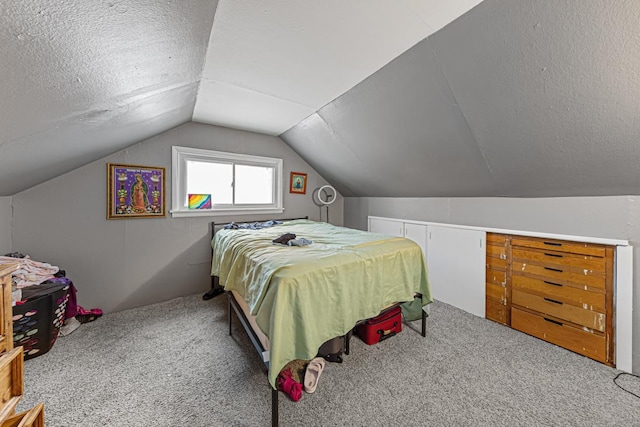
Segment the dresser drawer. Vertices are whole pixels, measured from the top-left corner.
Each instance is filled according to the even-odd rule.
[[[506,271],[507,269],[507,260],[493,257],[488,257],[487,256],[486,261],[487,268],[494,269],[492,270],[497,270]]]
[[[544,297],[548,297],[555,300],[568,304],[603,313],[606,313],[605,298],[605,292],[591,291],[580,288],[559,284],[554,282],[541,280],[515,274],[512,278],[512,290],[519,290]]]
[[[24,392],[23,385],[23,351],[22,347],[17,347],[12,350],[0,356],[0,420],[6,419],[13,414],[18,403]]]
[[[524,307],[559,319],[602,332],[605,332],[606,320],[606,316],[602,313],[597,312],[566,304],[548,297],[543,297],[513,289],[512,295],[512,304]]]
[[[486,297],[495,301],[502,303],[506,303],[507,297],[506,288],[502,286],[490,283],[486,283]]]
[[[606,341],[604,335],[594,332],[587,331],[565,324],[558,320],[533,314],[512,306],[511,317],[511,327],[515,329],[551,343],[555,344],[603,363],[607,363],[606,346]]]
[[[503,304],[487,297],[486,300],[486,318],[493,321],[503,324],[507,325],[507,307]]]
[[[601,289],[605,289],[605,274],[601,273],[586,271],[581,272],[560,267],[546,267],[514,260],[512,263],[512,271],[513,275],[524,275],[561,284],[572,284],[584,287],[585,286]]]
[[[506,244],[506,236],[505,234],[493,233],[488,232],[486,235],[486,240],[488,245],[491,244],[499,246],[505,246]]]
[[[561,268],[603,273],[604,274],[606,270],[606,262],[605,258],[554,251],[525,248],[512,248],[512,256],[513,260],[517,260],[525,263],[533,263],[538,265],[547,266],[554,268]]]
[[[501,259],[506,259],[506,247],[504,246],[496,246],[491,244],[487,244],[487,257],[489,257]]]
[[[33,408],[10,417],[0,424],[0,427],[44,427],[44,404],[40,403]]]
[[[486,283],[490,283],[495,284],[501,286],[506,286],[507,280],[507,276],[506,271],[497,270],[490,268],[486,268]]]
[[[511,241],[512,246],[517,248],[517,246],[534,248],[579,254],[603,257],[605,256],[605,246],[596,244],[575,242],[552,239],[545,239],[529,237],[522,237],[514,236]]]

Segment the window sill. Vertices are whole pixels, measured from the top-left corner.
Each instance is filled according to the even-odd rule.
[[[284,208],[247,208],[243,209],[227,209],[205,210],[174,210],[170,211],[172,217],[176,218],[185,217],[196,217],[219,216],[236,216],[247,215],[270,214],[280,214],[284,212]]]

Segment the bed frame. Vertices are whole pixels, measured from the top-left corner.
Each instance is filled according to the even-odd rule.
[[[218,276],[212,276],[211,283],[211,289],[203,295],[203,299],[207,300],[222,294],[226,293],[228,297],[229,309],[229,336],[232,336],[232,313],[235,312],[236,316],[240,322],[248,336],[264,365],[265,372],[269,371],[269,359],[267,355],[268,351],[264,347],[258,335],[253,329],[247,316],[240,304],[236,299],[232,292],[225,291],[220,285]],[[272,396],[272,412],[271,423],[273,427],[277,427],[279,424],[278,404],[279,390],[272,388],[271,392]],[[350,346],[349,344],[355,327],[342,337],[344,340],[344,354],[349,356]],[[232,223],[230,222],[217,224],[211,221],[211,240],[213,240],[216,230]],[[421,331],[422,337],[426,337],[426,312],[422,308]],[[298,219],[308,219],[308,216],[300,218],[280,219],[278,221],[288,221]],[[415,293],[414,298],[422,298],[422,293]],[[261,221],[241,221],[244,222],[262,222]]]

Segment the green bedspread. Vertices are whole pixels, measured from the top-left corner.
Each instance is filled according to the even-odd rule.
[[[419,246],[413,241],[305,220],[296,220],[272,227],[258,230],[218,230],[212,242],[213,250],[212,275],[218,275],[226,290],[235,290],[245,298],[260,328],[269,339],[270,347],[269,381],[274,388],[279,371],[292,359],[312,359],[325,341],[346,334],[360,320],[375,316],[387,305],[394,302],[412,301],[415,292],[423,294],[422,306],[432,302],[424,256]],[[312,241],[309,246],[293,247],[275,244],[271,241],[285,233],[292,233]]]

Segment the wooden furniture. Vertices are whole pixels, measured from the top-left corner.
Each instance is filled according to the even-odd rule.
[[[487,318],[509,326],[513,328],[611,366],[615,366],[614,342],[613,279],[614,247],[606,245],[531,237],[491,234],[491,245],[487,245]]]
[[[506,283],[510,283],[511,273],[511,254],[509,242],[509,236],[495,233],[487,233],[486,238],[487,245],[486,250],[486,318],[505,325],[510,325],[510,299],[511,301],[510,289]]]
[[[574,294],[574,304],[582,298],[600,293],[605,295],[605,311],[598,311],[597,306],[587,301],[577,304],[587,304],[590,310],[600,314],[588,314],[592,319],[605,317],[606,326],[604,332],[571,320],[555,320],[567,326],[579,326],[595,331],[588,338],[604,339],[607,350],[606,363],[626,372],[632,372],[633,358],[633,324],[634,250],[629,241],[611,238],[563,234],[522,229],[506,229],[373,216],[368,216],[369,231],[407,237],[419,242],[425,251],[433,297],[481,317],[486,317],[512,327],[512,273],[516,270],[512,266],[512,237],[528,237],[548,242],[573,243],[581,247],[585,244],[595,247],[605,248],[606,267],[604,288],[590,286],[581,297],[571,289],[567,292]],[[584,283],[568,281],[564,288],[584,288]],[[555,251],[572,253],[577,249],[565,246],[556,246]],[[483,245],[471,232],[486,232]],[[476,272],[479,257],[482,269]],[[464,246],[464,250],[456,251],[457,246]],[[579,340],[575,346],[582,352]],[[582,272],[573,265],[573,272]],[[520,312],[529,310],[520,305]],[[577,256],[592,256],[576,252]],[[575,328],[563,330],[575,333]],[[532,275],[528,272],[521,275],[527,277]],[[455,229],[466,230],[456,234]],[[565,307],[572,304],[562,301]],[[542,269],[548,274],[554,271]],[[548,306],[555,303],[544,301]],[[526,261],[532,265],[537,261]],[[531,311],[541,313],[540,309]],[[524,279],[517,279],[518,284]]]
[[[0,427],[25,427],[44,426],[44,404],[39,404],[27,411],[14,415],[15,409],[19,402],[24,390],[23,361],[23,347],[13,347],[13,334],[11,292],[11,273],[18,268],[18,264],[0,264],[0,284],[2,288],[0,293],[1,297],[0,306],[0,347],[1,351],[0,358]]]

